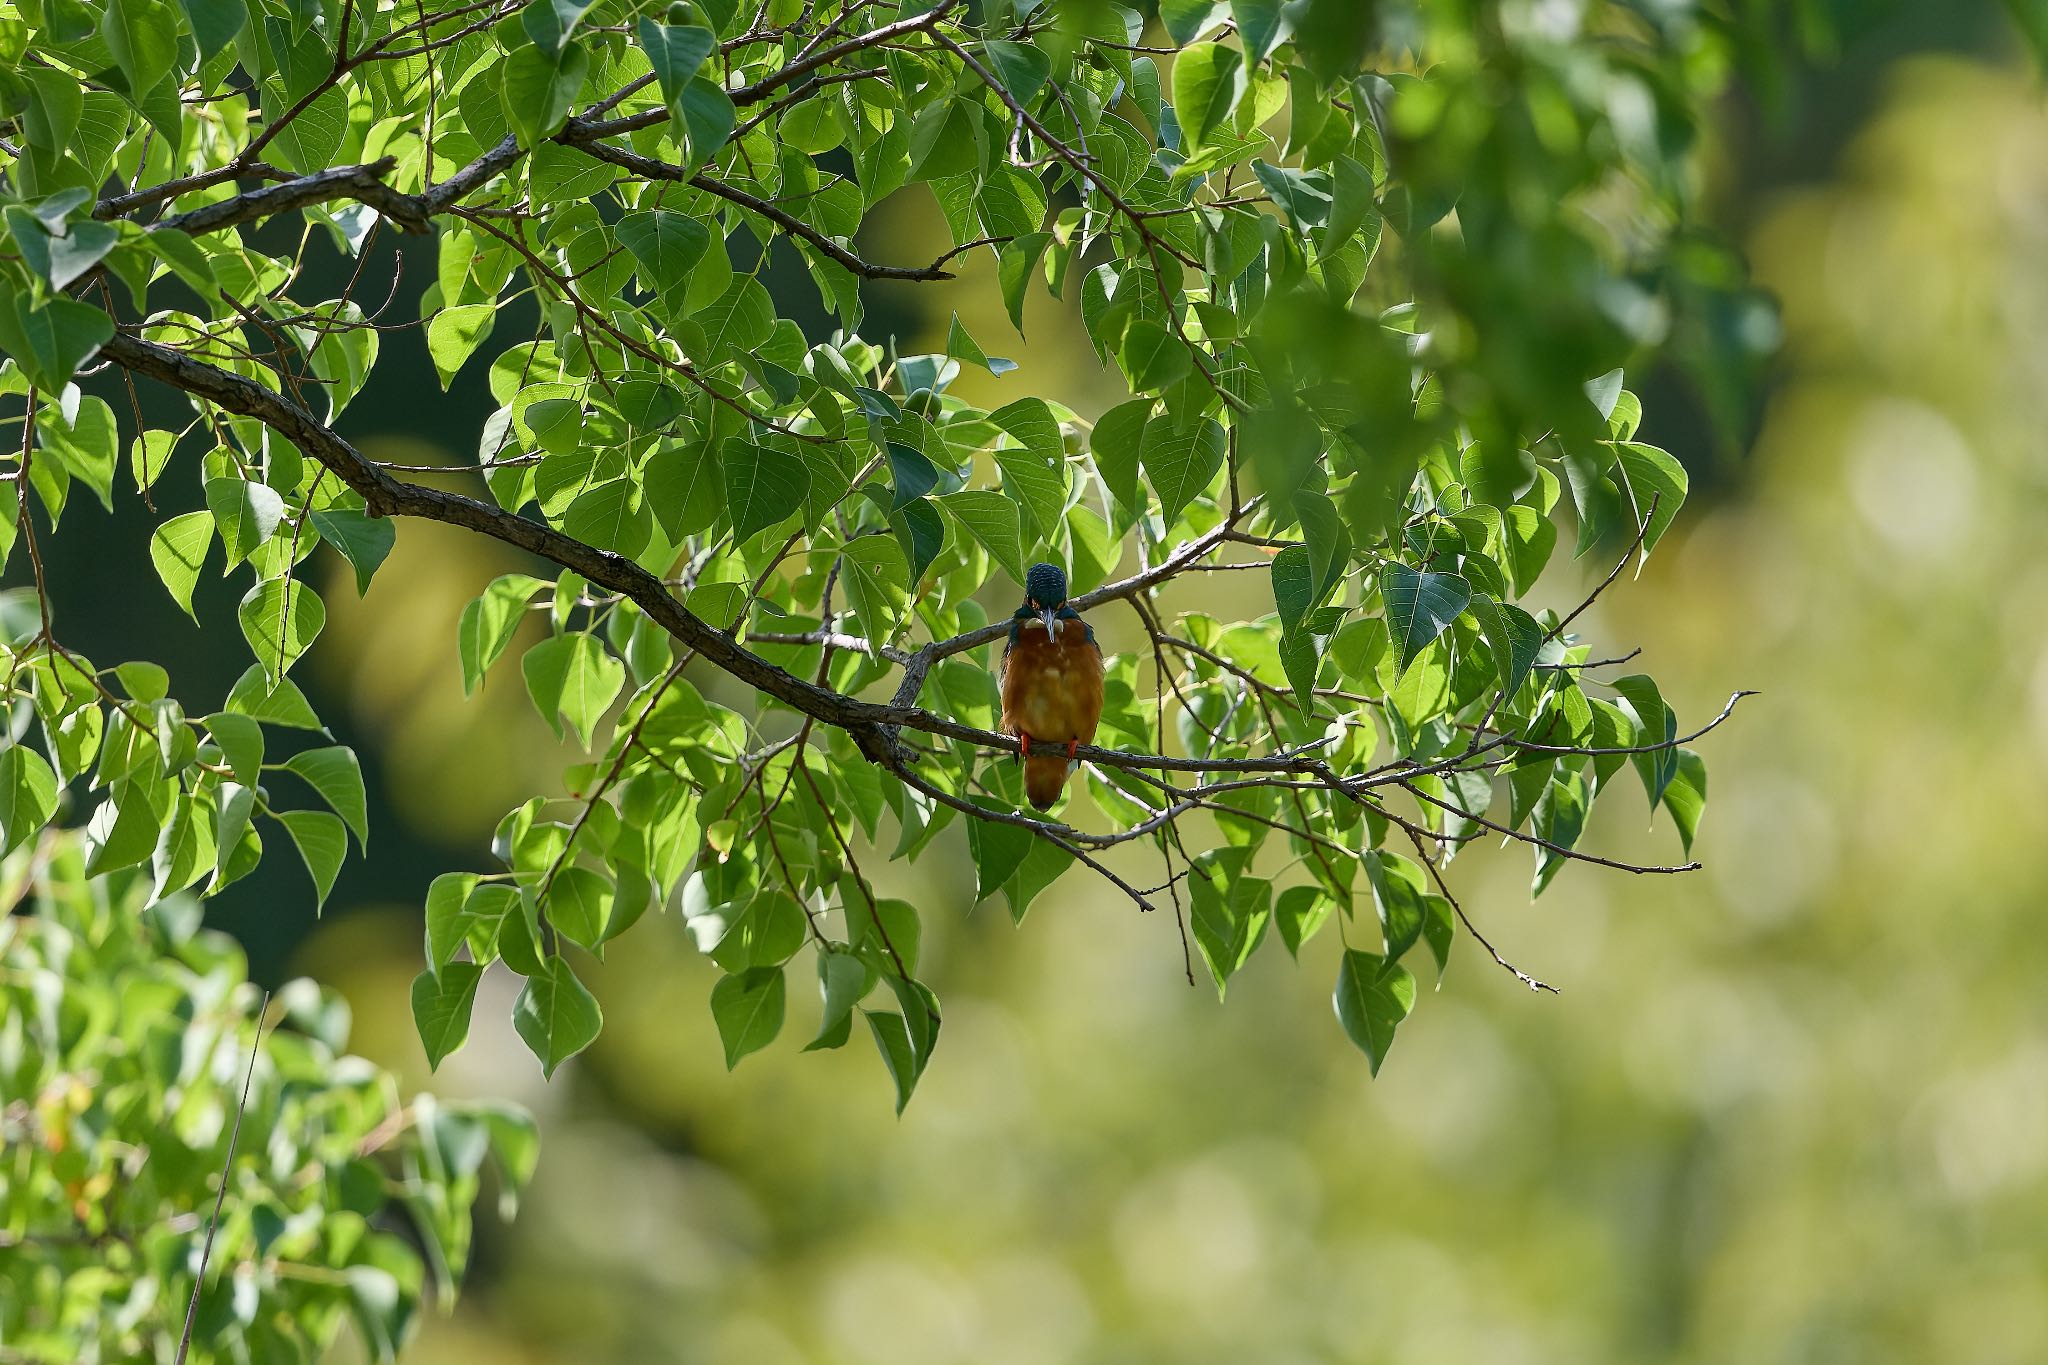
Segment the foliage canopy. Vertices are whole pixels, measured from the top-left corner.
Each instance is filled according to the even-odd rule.
[[[446,522],[531,553],[534,569],[481,585],[454,642],[466,688],[501,670],[525,620],[550,628],[515,663],[539,713],[591,755],[499,825],[490,868],[434,881],[413,1009],[434,1063],[463,1043],[482,971],[497,960],[524,978],[513,1021],[548,1073],[599,1036],[603,1016],[578,971],[651,912],[675,912],[723,973],[709,1000],[731,1064],[781,1035],[793,961],[819,981],[818,1048],[867,1036],[906,1103],[938,1042],[942,1007],[919,975],[919,910],[876,893],[863,865],[964,839],[979,885],[1018,918],[1061,876],[1100,876],[1139,908],[1170,913],[1219,992],[1273,929],[1290,952],[1331,924],[1345,937],[1333,1007],[1376,1071],[1415,1000],[1418,957],[1441,973],[1468,918],[1443,870],[1475,838],[1522,843],[1539,892],[1571,860],[1657,873],[1579,848],[1590,805],[1615,786],[1639,787],[1689,850],[1707,786],[1684,728],[1652,679],[1572,630],[1590,600],[1528,606],[1567,526],[1598,593],[1657,548],[1687,495],[1684,467],[1645,442],[1621,367],[1664,347],[1725,397],[1772,330],[1734,263],[1691,229],[1699,110],[1762,35],[1710,5],[1164,0],[1152,14],[1109,3],[479,0],[440,7],[337,0],[12,0],[0,6],[0,109],[7,117],[0,381],[21,423],[0,547],[31,559],[36,586],[7,612],[14,742],[0,754],[0,826],[17,862],[78,827],[77,872],[158,907],[219,890],[288,845],[323,899],[367,824],[362,774],[289,677],[326,622],[304,563],[325,544],[368,585],[409,517]],[[160,508],[150,556],[178,609],[212,563],[247,580],[236,621],[254,662],[218,708],[186,707],[156,664],[88,662],[53,629],[37,546],[78,492]],[[1032,560],[1065,565],[1082,610],[1132,612],[1144,646],[1109,659],[1108,705],[1080,797],[1051,819],[1028,814],[996,711],[993,650]],[[1040,292],[1071,306],[1131,397],[1096,415],[1030,393],[985,411],[951,390],[962,369],[1014,370],[954,318],[935,354],[861,333],[869,284],[936,286],[972,257],[988,258],[1013,325]],[[348,409],[381,366],[431,365],[445,387],[484,379],[491,401],[458,486],[378,463],[348,440]],[[392,232],[432,243],[435,273],[413,319],[376,302],[374,242]],[[952,245],[932,261],[896,260],[863,224],[896,199],[942,223]],[[1237,622],[1201,610],[1199,586],[1221,576],[1269,583],[1272,611]],[[136,380],[190,400],[181,423],[145,423]],[[323,297],[322,252],[354,262],[340,293]]]

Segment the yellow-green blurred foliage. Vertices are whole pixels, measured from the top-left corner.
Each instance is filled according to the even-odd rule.
[[[2048,479],[2048,125],[2036,85],[1974,65],[1906,65],[1832,184],[1774,206],[1751,246],[1762,279],[1784,297],[1789,350],[1761,441],[1720,503],[1689,509],[1685,537],[1588,620],[1602,644],[1642,644],[1687,721],[1704,721],[1736,686],[1766,693],[1705,744],[1714,784],[1695,876],[1635,878],[1578,867],[1532,909],[1525,850],[1473,849],[1454,869],[1469,906],[1507,954],[1564,990],[1533,998],[1462,939],[1443,991],[1423,999],[1377,1083],[1330,1017],[1331,933],[1297,966],[1270,940],[1222,1005],[1184,982],[1171,920],[1137,915],[1076,872],[1016,930],[995,906],[973,911],[965,854],[940,852],[883,880],[926,910],[928,972],[948,1011],[936,1062],[901,1121],[871,1052],[797,1053],[816,1014],[807,980],[780,1044],[726,1076],[704,998],[709,972],[674,924],[647,926],[594,975],[609,1018],[598,1046],[544,1088],[493,998],[437,1086],[520,1097],[545,1116],[541,1173],[518,1222],[492,1238],[457,1318],[432,1324],[414,1359],[434,1365],[671,1362],[1038,1365],[1056,1362],[1744,1362],[2034,1363],[2048,1358],[2048,964],[2042,770],[2048,762]],[[414,917],[346,920],[306,964],[352,990],[365,1038],[425,1079],[402,999],[418,957]],[[456,707],[452,644],[416,680],[367,661],[362,694],[429,697],[381,742],[412,750],[397,780],[498,788],[536,728],[520,720],[488,773],[438,771],[451,726],[499,725]],[[1103,394],[1084,344],[1052,314],[1014,346],[997,316],[968,324],[1041,392]],[[434,601],[437,542],[398,583],[427,639],[449,642],[459,600]],[[1594,833],[1608,850],[1674,852],[1668,825],[1645,837],[1627,797]],[[1552,579],[1555,602],[1583,592],[1585,564]]]

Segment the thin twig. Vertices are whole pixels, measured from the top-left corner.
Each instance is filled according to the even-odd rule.
[[[198,1308],[233,1165],[240,1129],[253,1081],[253,1072],[260,1046],[270,993],[265,989],[255,1020],[250,1055],[240,1099],[235,1115],[215,1205],[207,1225],[201,1261],[176,1354],[175,1365],[185,1365],[195,1325]]]

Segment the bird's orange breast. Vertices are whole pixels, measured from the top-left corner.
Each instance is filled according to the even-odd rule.
[[[1091,742],[1103,707],[1103,661],[1099,649],[1086,638],[1086,630],[1078,621],[1063,621],[1057,638],[1048,639],[1042,624],[1035,620],[1027,623],[1006,656],[1001,689],[1004,729],[1030,735],[1033,741]]]

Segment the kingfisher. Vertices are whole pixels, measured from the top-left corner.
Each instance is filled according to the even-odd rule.
[[[1068,589],[1065,571],[1052,563],[1036,563],[1026,572],[1026,599],[1014,613],[1000,673],[1001,730],[1018,737],[1028,800],[1039,810],[1049,809],[1061,795],[1079,745],[1093,741],[1104,705],[1104,663],[1093,632],[1067,600]]]

